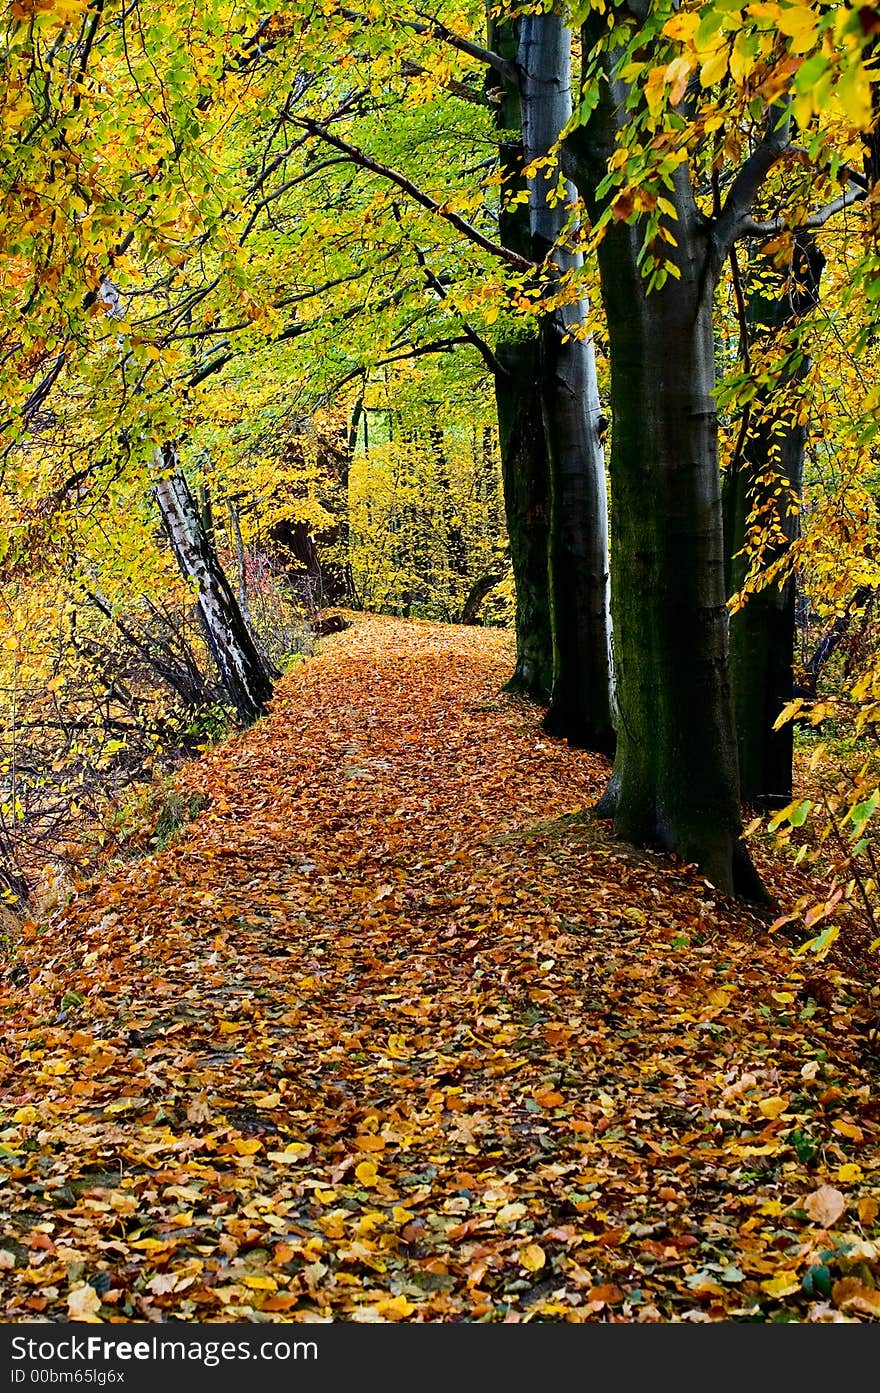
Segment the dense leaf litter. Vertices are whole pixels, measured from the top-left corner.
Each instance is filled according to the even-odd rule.
[[[621,844],[587,813],[608,776],[603,762],[542,734],[539,710],[499,691],[511,665],[505,633],[361,616],[281,684],[270,717],[184,770],[180,785],[208,806],[162,854],[107,870],[47,922],[28,924],[20,954],[3,978],[0,1283],[5,1320],[503,1321],[866,1320],[879,1318],[878,1060],[861,987],[831,967],[807,968],[765,920],[717,896],[693,869]]]

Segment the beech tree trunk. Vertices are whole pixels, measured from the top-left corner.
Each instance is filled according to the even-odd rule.
[[[243,723],[251,723],[264,713],[273,690],[272,679],[244,620],[233,590],[206,535],[197,502],[178,466],[176,448],[166,444],[160,452],[160,463],[166,475],[155,486],[154,490],[164,526],[182,574],[196,587],[198,613],[225,692]]]
[[[649,293],[639,265],[643,228],[615,219],[599,244],[599,266],[608,327],[611,363],[612,447],[610,469],[614,513],[612,576],[618,739],[613,775],[599,811],[614,815],[615,830],[627,840],[671,850],[698,867],[721,890],[760,894],[760,886],[740,839],[739,788],[730,665],[714,380],[713,293],[719,260],[694,199],[686,169],[679,167],[666,195],[676,206],[674,261],[680,277]],[[613,57],[607,56],[596,108],[571,144],[577,183],[595,222],[605,209],[597,192],[617,142],[618,120],[626,121],[626,88],[613,79]],[[591,48],[592,34],[585,33],[585,53]]]
[[[516,667],[507,689],[521,692],[542,703],[549,700],[553,675],[553,647],[551,630],[548,567],[549,533],[549,505],[547,460],[540,406],[539,342],[537,336],[501,342],[494,350],[507,375],[495,375],[495,390],[506,521],[516,593]]]
[[[793,724],[787,721],[778,731],[772,728],[784,704],[792,697],[795,636],[795,581],[792,575],[752,593],[730,619],[730,645],[738,746],[741,800],[761,809],[786,806],[792,799]],[[752,563],[746,549],[753,527],[770,536],[761,546],[761,570],[781,559],[799,534],[799,513],[791,508],[799,503],[802,486],[806,427],[798,422],[791,389],[809,371],[809,360],[804,357],[797,367],[764,389],[750,405],[750,419],[742,448],[725,477],[723,489],[729,595],[741,590]],[[790,329],[817,301],[824,258],[813,240],[805,235],[797,240],[790,275],[775,297],[755,292],[749,298],[747,331],[756,340]]]
[[[550,527],[549,476],[540,391],[540,340],[532,326],[523,325],[517,336],[501,337],[494,351],[502,369],[494,379],[506,522],[516,595],[516,670],[506,686],[542,702],[549,701],[553,678],[553,644],[550,615],[548,559]],[[532,254],[529,209],[524,203],[509,203],[509,196],[525,189],[519,93],[516,86],[490,73],[486,83],[501,136],[500,153],[502,188],[498,235],[502,244],[526,258]],[[499,21],[489,18],[489,45],[512,61],[519,45],[519,19]]]
[[[593,341],[580,335],[589,307],[577,299],[543,314],[540,325],[540,396],[549,473],[550,529],[548,558],[551,626],[553,645],[553,680],[546,729],[594,750],[612,751],[615,741],[612,702],[611,639],[606,481],[601,437],[603,420],[599,402]],[[547,12],[520,18],[519,70],[524,155],[529,166],[549,156],[571,116],[571,33],[557,13]],[[580,254],[571,250],[570,207],[576,200],[575,186],[563,180],[564,198],[558,198],[559,164],[553,159],[528,177],[532,255],[547,269],[547,291],[552,295],[583,264]]]

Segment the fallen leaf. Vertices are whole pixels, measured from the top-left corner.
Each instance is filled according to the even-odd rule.
[[[840,1191],[827,1185],[822,1185],[807,1197],[803,1207],[809,1218],[814,1222],[827,1229],[834,1225],[844,1212],[846,1208],[846,1199]]]
[[[375,1162],[365,1161],[357,1165],[355,1169],[355,1174],[362,1185],[371,1188],[376,1186],[378,1182],[378,1172]]]
[[[758,1103],[759,1110],[763,1115],[769,1119],[774,1119],[779,1116],[785,1111],[789,1104],[789,1098],[781,1096],[776,1096],[761,1100]]]
[[[520,1248],[518,1256],[521,1266],[531,1273],[536,1273],[542,1269],[546,1261],[546,1255],[543,1249],[536,1243],[529,1243]]]
[[[855,1277],[847,1276],[835,1282],[832,1288],[832,1299],[841,1310],[854,1312],[880,1318],[880,1292],[875,1288],[866,1286],[862,1281]]]
[[[600,1303],[608,1305],[620,1304],[624,1299],[624,1292],[616,1284],[600,1284],[590,1288],[587,1294],[587,1299],[592,1303]]]
[[[87,1284],[78,1284],[68,1293],[67,1300],[68,1314],[71,1320],[80,1320],[92,1323],[100,1323],[97,1313],[101,1307],[101,1300],[94,1288]]]
[[[393,1321],[404,1319],[418,1309],[416,1305],[401,1294],[396,1296],[379,1300],[376,1304],[376,1309],[381,1317],[386,1320]]]
[[[775,1298],[782,1298],[801,1290],[801,1282],[797,1273],[790,1270],[784,1270],[772,1278],[761,1282],[761,1289],[768,1295]]]
[[[845,1163],[839,1167],[836,1174],[836,1178],[844,1184],[850,1184],[860,1182],[863,1178],[863,1171],[861,1166],[856,1163]]]

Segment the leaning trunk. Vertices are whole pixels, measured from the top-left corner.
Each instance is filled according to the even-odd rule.
[[[237,600],[203,527],[198,505],[178,467],[176,449],[167,445],[162,448],[160,463],[166,475],[155,486],[155,495],[166,531],[182,574],[196,588],[198,612],[208,644],[226,694],[243,722],[250,723],[263,714],[273,691],[272,680],[243,618]]]
[[[571,250],[570,211],[577,197],[573,186],[563,180],[564,198],[559,197],[560,171],[553,151],[571,116],[571,34],[557,14],[550,12],[521,18],[519,61],[524,155],[533,172],[528,179],[533,255],[546,269],[545,292],[552,306],[541,316],[541,399],[550,483],[549,589],[554,662],[551,698],[546,729],[592,749],[610,751],[615,747],[612,713],[607,506],[600,410],[593,343],[583,329],[590,309],[582,299],[571,299],[571,279],[582,267],[581,255]],[[568,295],[569,303],[551,303]]]
[[[516,667],[507,687],[543,702],[549,700],[553,678],[553,645],[550,616],[548,562],[549,540],[549,480],[540,391],[540,341],[530,326],[523,326],[518,334],[500,338],[494,353],[501,367],[494,380],[506,521],[516,598]],[[487,83],[501,137],[500,156],[502,183],[499,229],[501,243],[526,258],[531,254],[531,238],[528,208],[514,196],[525,189],[518,89],[492,74]],[[519,19],[499,21],[489,19],[489,44],[509,59],[515,58],[518,45]]]
[[[685,170],[678,169],[669,195],[677,209],[675,260],[679,277],[648,293],[639,263],[642,229],[616,220],[598,245],[600,273],[607,317],[611,366],[612,445],[610,471],[614,513],[612,579],[618,742],[612,780],[599,810],[614,814],[615,830],[627,840],[669,849],[698,867],[723,892],[738,888],[758,894],[758,886],[740,841],[738,773],[730,671],[714,385],[713,290],[716,270]],[[616,144],[616,114],[624,115],[625,90],[613,81],[602,85],[599,103],[577,141],[578,182],[595,222],[605,210],[596,193]]]

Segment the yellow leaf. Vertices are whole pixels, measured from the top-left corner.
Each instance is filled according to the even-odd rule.
[[[749,52],[744,40],[744,36],[741,32],[736,38],[730,58],[730,68],[731,76],[738,85],[742,85],[745,78],[755,65],[755,59]]]
[[[796,1272],[789,1270],[782,1272],[775,1277],[761,1282],[761,1288],[768,1295],[775,1298],[781,1298],[793,1294],[801,1290],[801,1282]]]
[[[872,120],[871,88],[861,68],[852,68],[842,74],[836,89],[836,94],[849,120],[858,128],[863,129],[870,127]]]
[[[277,1290],[277,1284],[271,1277],[263,1275],[246,1275],[240,1279],[241,1283],[250,1289],[257,1290],[273,1291]]]
[[[814,113],[815,107],[812,90],[804,92],[795,93],[792,99],[792,113],[798,125],[803,129],[807,127]],[[786,718],[784,712],[774,725],[774,729],[779,728]],[[799,698],[797,702],[788,704],[800,707],[803,703]]]
[[[86,0],[54,0],[50,8],[53,15],[59,22],[66,23],[76,20],[81,17],[87,7]]]
[[[710,86],[725,75],[728,65],[728,51],[725,45],[711,56],[702,66],[700,72],[700,78],[701,86],[705,88]]]
[[[663,27],[663,34],[672,39],[686,42],[693,39],[700,25],[700,17],[698,13],[691,11],[684,13],[680,13],[672,17]]]
[[[798,5],[785,9],[781,9],[777,21],[777,26],[782,33],[793,39],[791,51],[797,53],[805,52],[814,43],[818,28],[818,18],[813,9],[807,6]]]
[[[770,1098],[759,1101],[758,1106],[761,1113],[766,1117],[773,1120],[786,1110],[789,1102],[788,1098],[781,1096],[775,1096]]]
[[[268,1153],[268,1159],[279,1164],[295,1164],[302,1160],[307,1159],[313,1149],[309,1143],[291,1143],[282,1151],[275,1151]]]
[[[254,1154],[261,1149],[262,1143],[257,1139],[249,1139],[235,1138],[232,1143],[235,1150],[238,1155],[246,1156]]]
[[[840,1134],[858,1143],[862,1141],[864,1137],[864,1133],[858,1125],[842,1120],[837,1120],[832,1124],[834,1130]]]
[[[361,1184],[369,1188],[377,1186],[378,1180],[378,1175],[376,1163],[369,1161],[363,1161],[355,1169],[355,1173]]]
[[[403,1294],[394,1297],[382,1298],[376,1304],[376,1310],[383,1319],[390,1320],[397,1320],[407,1317],[417,1309],[416,1305],[408,1300]]]
[[[28,1124],[36,1121],[39,1115],[36,1108],[31,1105],[27,1105],[18,1109],[13,1115],[13,1121],[17,1123]]]
[[[530,1243],[520,1248],[518,1256],[521,1266],[531,1273],[536,1273],[542,1269],[546,1261],[546,1255],[544,1251],[538,1244]]]
[[[846,1163],[839,1167],[837,1173],[837,1179],[844,1183],[857,1183],[863,1179],[863,1172],[861,1166],[855,1163]]]

